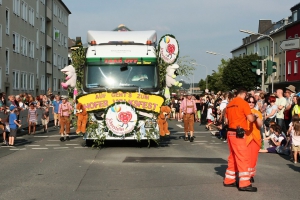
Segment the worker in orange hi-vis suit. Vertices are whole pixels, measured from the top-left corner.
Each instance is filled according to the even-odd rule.
[[[249,168],[250,176],[250,182],[254,184],[254,177],[256,173],[256,165],[258,158],[259,151],[261,147],[262,140],[260,132],[260,129],[263,123],[262,119],[262,115],[260,111],[254,109],[256,102],[255,97],[251,96],[246,99],[250,107],[252,113],[257,116],[257,118],[256,122],[249,122],[248,120],[249,129],[246,133],[246,144],[248,148],[250,155],[250,164]]]
[[[249,170],[250,164],[250,155],[246,143],[245,130],[248,130],[248,126],[247,121],[252,122],[256,121],[257,118],[252,114],[248,103],[244,100],[247,94],[247,90],[243,88],[237,89],[237,96],[227,105],[226,110],[225,117],[225,121],[228,125],[227,139],[230,153],[228,159],[228,167],[225,174],[225,178],[223,184],[226,187],[236,187],[236,172],[238,172],[239,179],[238,190],[241,191],[256,192],[257,188],[252,186],[250,182],[250,174]]]

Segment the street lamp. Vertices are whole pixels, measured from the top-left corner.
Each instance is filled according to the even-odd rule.
[[[274,62],[274,49],[275,51],[274,41],[272,37],[268,35],[259,33],[257,33],[247,30],[240,30],[240,32],[246,33],[252,35],[258,35],[270,38],[273,44],[271,45],[273,45],[272,54],[272,62]],[[271,76],[273,77],[271,78],[272,84],[272,92],[273,94],[274,87],[273,76],[273,72]],[[263,82],[262,84],[264,84]]]
[[[208,89],[208,73],[207,66],[195,63],[190,63],[197,66],[201,66],[206,68],[206,89]]]
[[[229,56],[219,53],[210,51],[206,51],[206,53],[214,55],[221,55],[227,58],[228,59],[230,59]]]

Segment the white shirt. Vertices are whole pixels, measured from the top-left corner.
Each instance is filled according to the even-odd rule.
[[[220,110],[223,111],[224,107],[225,109],[228,103],[228,101],[227,100],[223,100],[220,105]]]

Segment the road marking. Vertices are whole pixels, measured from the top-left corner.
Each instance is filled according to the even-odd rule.
[[[50,142],[56,142],[60,140],[58,140],[46,140]]]
[[[44,150],[49,148],[33,148],[31,149],[38,150]]]
[[[66,149],[70,147],[68,147],[55,147],[52,149]]]
[[[80,145],[78,144],[65,144],[68,145]]]
[[[14,148],[9,150],[13,150],[16,151],[19,150],[26,150],[26,148],[19,149]]]
[[[73,147],[76,148],[89,148],[87,147]]]
[[[60,144],[47,144],[44,146],[60,146]]]
[[[39,146],[41,145],[25,145],[29,147]]]
[[[176,145],[180,145],[178,144],[170,144],[175,146]]]
[[[12,146],[2,146],[0,147],[8,148],[12,148]]]
[[[38,137],[45,138],[50,136],[33,136],[36,137]]]
[[[221,143],[208,143],[211,144],[223,144]]]
[[[194,145],[201,145],[206,143],[194,143],[196,144],[191,144]]]
[[[185,128],[180,124],[176,124],[176,126],[178,126],[180,128]]]
[[[197,143],[207,142],[209,141],[193,141]]]

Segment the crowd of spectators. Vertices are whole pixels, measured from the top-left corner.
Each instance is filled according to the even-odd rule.
[[[43,126],[44,132],[48,132],[49,114],[49,109],[54,113],[58,108],[59,104],[55,103],[55,99],[60,99],[60,95],[53,95],[50,88],[46,94],[42,94],[35,97],[32,95],[27,93],[23,93],[18,95],[11,95],[7,96],[4,92],[0,93],[0,112],[2,112],[2,118],[0,118],[0,130],[3,134],[3,144],[12,146],[15,144],[10,140],[10,136],[13,135],[15,138],[15,134],[11,134],[12,128],[10,127],[15,127],[17,125],[16,129],[21,127],[20,124],[27,124],[28,130],[28,134],[35,134],[36,128],[38,124],[38,117],[37,110],[41,108],[41,125]],[[28,121],[20,120],[20,112],[25,110],[29,111],[26,120]],[[24,129],[20,129],[21,131],[25,131]],[[57,122],[54,124],[58,126]],[[16,119],[12,116],[15,115]]]
[[[295,86],[290,85],[285,88],[278,89],[273,93],[269,93],[259,90],[252,90],[248,92],[246,99],[252,98],[255,104],[254,109],[260,111],[263,117],[263,125],[261,129],[262,143],[261,152],[276,153],[281,154],[290,155],[292,160],[296,163],[299,161],[297,156],[300,151],[300,130],[298,131],[300,127],[299,121],[300,111],[300,93],[297,93]],[[213,134],[218,136],[222,141],[227,142],[226,129],[227,127],[224,119],[227,105],[235,96],[235,90],[228,92],[222,92],[220,91],[215,94],[213,92],[200,95],[196,95],[192,98],[196,103],[198,119],[198,123],[201,125],[205,125],[207,130],[211,130]],[[170,105],[172,110],[171,119],[182,121],[179,112],[179,108],[181,103],[184,98],[181,96],[178,98],[172,98]]]

